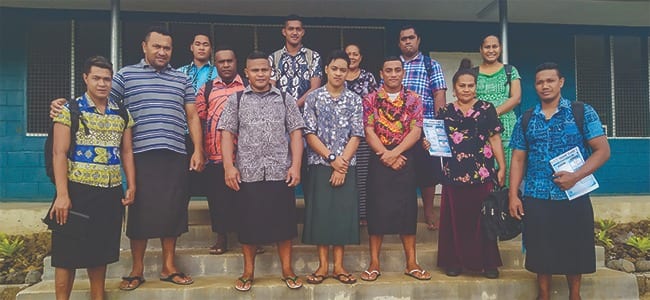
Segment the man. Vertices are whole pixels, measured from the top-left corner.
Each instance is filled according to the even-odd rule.
[[[282,279],[290,289],[302,288],[302,282],[293,271],[291,263],[292,239],[297,236],[296,219],[296,208],[294,187],[300,183],[300,170],[303,147],[302,132],[304,121],[292,96],[284,93],[270,84],[271,67],[265,53],[254,51],[247,58],[245,71],[250,83],[240,95],[234,94],[229,97],[217,127],[222,133],[222,154],[226,185],[237,193],[237,198],[239,223],[238,232],[244,258],[244,271],[235,284],[236,290],[249,291],[253,283],[256,245],[276,242],[281,263]],[[237,137],[237,147],[235,152],[235,137]]]
[[[404,62],[404,76],[403,83],[405,87],[421,96],[424,109],[424,119],[433,119],[437,111],[446,104],[445,94],[447,89],[441,66],[438,62],[422,54],[419,50],[421,39],[415,27],[411,25],[406,25],[401,28],[399,36],[399,47],[401,51],[400,59]],[[435,185],[439,183],[441,172],[441,163],[439,157],[431,157],[423,147],[415,147],[416,175],[418,186],[421,191],[424,211],[428,229],[433,230],[437,228],[433,213],[433,203],[435,195]]]
[[[529,114],[528,124],[524,124],[521,116],[514,128],[510,146],[513,150],[510,183],[510,213],[514,218],[523,219],[523,234],[526,251],[526,269],[537,274],[538,298],[544,300],[550,299],[551,279],[552,274],[566,274],[569,290],[569,299],[574,300],[580,299],[581,274],[591,273],[595,272],[595,253],[593,236],[594,224],[593,210],[588,194],[569,201],[565,191],[571,188],[583,178],[593,173],[607,161],[610,155],[610,149],[597,113],[591,106],[584,104],[583,127],[579,128],[573,105],[560,94],[565,80],[556,63],[544,63],[537,67],[535,79],[535,88],[540,101]],[[554,172],[549,162],[553,158],[575,147],[579,148],[586,161],[578,170],[572,173],[564,171]],[[521,189],[524,194],[521,200],[516,192]],[[593,151],[588,157],[587,147]],[[526,183],[520,188],[523,179]]]
[[[190,64],[182,66],[178,70],[189,77],[196,92],[209,80],[214,80],[218,75],[218,71],[211,63],[210,58],[212,51],[212,42],[207,34],[200,33],[195,35],[191,45],[189,46],[193,56],[193,60]]]
[[[52,265],[55,269],[55,291],[57,299],[69,299],[73,285],[77,268],[86,268],[90,283],[90,294],[92,299],[104,299],[106,265],[119,260],[121,227],[124,207],[133,204],[136,182],[132,146],[132,131],[133,121],[128,113],[109,97],[111,88],[112,65],[105,57],[97,56],[86,60],[84,68],[83,79],[87,87],[86,93],[70,103],[54,118],[53,139],[53,159],[54,179],[56,186],[56,197],[50,212],[49,216],[59,224],[65,224],[70,221],[71,226],[79,226],[71,212],[88,215],[93,222],[86,223],[87,234],[83,236],[71,235],[65,231],[67,227],[52,232]],[[76,132],[71,132],[73,111],[80,112],[83,118],[76,119],[79,125]],[[127,181],[126,195],[123,191],[120,164],[122,164]],[[72,106],[79,107],[75,111]],[[75,142],[71,144],[73,137]]]
[[[221,143],[221,133],[217,128],[219,119],[229,96],[243,90],[248,85],[248,81],[241,78],[237,71],[237,62],[234,50],[227,46],[222,46],[215,49],[214,63],[220,75],[210,83],[201,87],[197,94],[196,107],[199,117],[203,125],[204,143],[203,147],[207,161],[206,168],[203,173],[206,177],[207,186],[206,190],[213,232],[217,233],[216,243],[209,249],[211,254],[219,255],[225,253],[228,249],[227,233],[236,231],[236,211],[234,195],[231,189],[225,185]],[[258,247],[257,253],[265,252],[263,248]],[[206,88],[210,88],[209,95],[206,95]]]
[[[184,74],[172,68],[169,64],[172,53],[172,38],[167,30],[161,27],[153,27],[148,30],[142,43],[144,57],[140,63],[122,68],[113,77],[111,95],[115,101],[123,102],[132,114],[136,124],[133,129],[133,150],[136,169],[136,183],[138,187],[135,197],[135,204],[130,207],[128,213],[127,235],[130,239],[133,266],[129,276],[124,277],[120,285],[121,290],[134,290],[144,283],[144,257],[148,238],[160,238],[162,247],[163,264],[159,280],[185,285],[193,283],[192,278],[179,271],[175,264],[175,250],[177,237],[188,231],[188,180],[189,170],[202,171],[204,166],[201,126],[194,103],[194,90],[190,81]],[[194,145],[194,151],[190,158],[189,169],[185,145],[186,123]],[[53,101],[51,114],[58,114],[63,103],[58,99]]]
[[[361,275],[361,280],[374,281],[381,275],[379,257],[384,234],[399,234],[402,242],[406,259],[405,274],[419,280],[430,280],[432,275],[418,265],[416,255],[417,200],[413,154],[414,146],[420,139],[422,128],[422,104],[419,96],[402,85],[404,73],[403,63],[398,57],[389,57],[385,59],[380,73],[383,83],[379,90],[366,96],[363,103],[365,131],[367,143],[376,155],[370,156],[368,167],[368,184],[367,215],[369,239],[370,261],[368,268]]]
[[[298,107],[302,108],[307,94],[311,91],[320,87],[322,74],[321,59],[319,53],[303,46],[302,39],[305,33],[302,20],[298,15],[291,15],[286,18],[282,33],[285,39],[285,47],[274,52],[268,57],[271,65],[271,84],[282,91],[287,93],[296,99]]]

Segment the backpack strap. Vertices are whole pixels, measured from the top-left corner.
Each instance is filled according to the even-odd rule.
[[[273,59],[274,65],[273,67],[275,71],[277,77],[279,78],[280,74],[280,62],[282,54],[282,49],[273,52]],[[277,86],[277,83],[276,84]]]
[[[581,135],[583,136],[583,141],[584,139],[584,110],[585,112],[584,102],[579,101],[575,101],[571,103],[571,108],[574,119],[577,126]]]
[[[247,78],[241,77],[244,88],[248,87],[249,86],[249,82]]]
[[[124,104],[120,101],[116,101],[116,103],[118,107],[118,113],[122,118],[124,121],[124,126],[123,130],[126,130],[128,126],[129,120],[129,114],[127,109]]]
[[[471,69],[476,79],[477,78],[478,80],[479,70],[479,66],[474,66],[476,67],[472,67]]]
[[[205,82],[204,89],[204,94],[203,94],[206,107],[206,110],[208,110],[209,106],[209,96],[211,92],[213,86],[213,82],[212,80],[208,80]]]
[[[313,61],[313,50],[306,48],[306,52],[305,55],[306,61],[308,65],[309,70],[311,70],[312,65]]]
[[[427,86],[429,81],[432,77],[433,70],[431,69],[433,68],[431,58],[427,55],[422,54],[423,56],[423,61],[425,66],[425,70],[427,74]]]
[[[521,125],[524,138],[526,145],[527,149],[528,147],[528,141],[526,137],[527,130],[533,113],[534,107],[527,110],[526,110],[522,116],[522,118]]]
[[[512,65],[506,64],[504,64],[504,67],[506,75],[506,81],[505,85],[507,85],[509,90],[510,90],[511,79],[512,73],[512,69],[513,71]]]
[[[70,113],[70,122],[71,120],[70,129],[70,145],[68,151],[68,157],[72,157],[74,153],[76,146],[76,134],[79,129],[79,125],[80,121],[83,125],[85,135],[90,135],[89,130],[86,122],[84,118],[82,118],[82,114],[79,105],[78,101],[75,99],[71,99],[68,106]]]

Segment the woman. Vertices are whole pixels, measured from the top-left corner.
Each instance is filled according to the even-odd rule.
[[[502,124],[504,129],[501,136],[505,153],[505,161],[506,179],[509,178],[510,163],[512,151],[509,146],[509,143],[514,125],[516,121],[516,116],[513,110],[521,101],[521,87],[520,76],[517,70],[514,66],[508,66],[511,70],[510,80],[507,79],[507,71],[505,65],[498,60],[502,51],[499,38],[493,35],[489,35],[483,39],[480,50],[483,60],[478,69],[476,93],[477,98],[490,103],[496,107],[496,111]]]
[[[317,245],[319,260],[319,267],[315,272],[307,276],[307,283],[318,284],[328,277],[329,267],[329,247],[332,246],[334,260],[332,277],[345,284],[353,284],[358,280],[343,267],[344,244],[359,244],[358,197],[356,185],[355,154],[360,140],[365,136],[362,121],[362,103],[360,97],[345,87],[345,77],[351,62],[346,53],[340,50],[335,50],[330,55],[324,70],[328,79],[326,85],[308,94],[305,103],[303,114],[306,126],[304,133],[308,146],[308,164],[305,191],[305,221],[303,233],[303,243]]]
[[[497,278],[499,274],[497,268],[502,265],[496,241],[489,241],[483,236],[480,225],[480,211],[482,203],[493,189],[493,181],[498,181],[499,186],[504,184],[505,168],[500,168],[496,172],[494,163],[495,157],[500,167],[504,165],[504,157],[500,134],[503,129],[497,116],[495,107],[490,103],[476,99],[476,75],[471,69],[471,62],[464,58],[460,68],[453,77],[454,94],[456,101],[448,104],[439,111],[435,118],[444,120],[453,157],[443,159],[443,182],[438,250],[438,266],[445,269],[448,276],[457,276],[465,269],[476,271],[483,271],[483,275],[488,278]]]
[[[359,46],[355,44],[348,44],[344,49],[350,60],[350,65],[345,79],[346,87],[357,94],[363,99],[369,94],[377,90],[378,85],[373,74],[359,67],[363,57]],[[370,149],[365,139],[361,139],[356,155],[357,161],[356,171],[357,173],[357,186],[359,194],[359,210],[360,226],[367,226],[366,215],[366,185],[368,173],[368,159],[370,155]]]
[[[86,267],[90,284],[90,295],[93,300],[104,299],[106,265],[119,260],[121,229],[124,207],[133,203],[135,191],[135,171],[132,147],[132,132],[133,120],[125,109],[109,98],[113,73],[111,62],[100,56],[90,58],[85,62],[83,78],[88,90],[84,95],[68,103],[53,121],[53,166],[56,189],[56,196],[48,217],[60,225],[52,231],[52,265],[55,269],[55,293],[58,300],[69,299],[74,281],[76,269]],[[142,277],[126,277],[127,285],[120,288],[130,290],[134,289],[145,281]],[[70,132],[75,126],[71,120],[71,111],[80,111],[77,132]],[[122,179],[120,170],[121,163],[127,178],[128,188],[125,195],[122,189]],[[80,214],[89,216],[81,219]]]

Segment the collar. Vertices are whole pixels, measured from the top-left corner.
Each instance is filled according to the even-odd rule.
[[[571,105],[569,100],[561,96],[560,100],[559,101],[558,106],[556,109],[556,113],[561,110],[564,109],[569,109]],[[534,109],[534,114],[542,114],[543,116],[543,112],[541,110],[541,103],[537,103]]]
[[[153,67],[152,67],[147,63],[146,62],[144,58],[142,58],[140,62],[134,66],[136,66],[145,69],[149,68],[153,69]],[[164,69],[162,70],[167,70],[172,69],[172,66],[168,63]]]
[[[243,85],[243,81],[242,77],[238,74],[236,76],[230,84],[238,83],[242,85]],[[219,83],[225,85],[229,85],[225,83],[221,77],[222,76],[219,76],[214,79],[214,83]]]
[[[96,108],[96,104],[95,103],[90,96],[86,91],[81,98],[82,102],[82,106],[95,109]],[[107,104],[107,107],[112,110],[118,110],[119,108],[115,102],[109,96]]]
[[[389,93],[385,90],[384,86],[385,87],[383,83],[382,85],[378,91],[377,92],[377,96],[383,99],[388,99],[388,95]],[[402,85],[399,91],[400,97],[402,97],[404,100],[407,92],[405,87],[406,86]],[[384,98],[381,96],[383,95],[387,96]]]
[[[274,93],[281,96],[282,93],[281,92],[279,89],[272,85],[271,84],[271,89],[266,93]],[[249,93],[255,93],[252,89],[250,83],[243,91],[243,92],[248,94]]]
[[[301,44],[301,46],[298,52],[299,55],[301,53],[306,54],[307,50],[308,49]],[[285,54],[290,55],[287,49],[286,44],[282,49],[282,54]]]
[[[200,68],[198,67],[197,67],[193,60],[192,60],[189,65],[189,68]],[[211,63],[209,59],[208,62],[201,67],[202,68],[207,67],[205,66],[209,67],[212,67],[212,61]]]
[[[417,53],[415,57],[407,61],[402,54],[401,56],[400,54],[400,59],[405,63],[413,62],[417,61],[422,60],[423,54],[420,52]]]

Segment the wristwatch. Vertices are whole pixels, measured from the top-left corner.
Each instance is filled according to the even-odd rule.
[[[330,153],[327,157],[326,159],[328,163],[330,163],[336,160],[336,155],[332,153]]]

